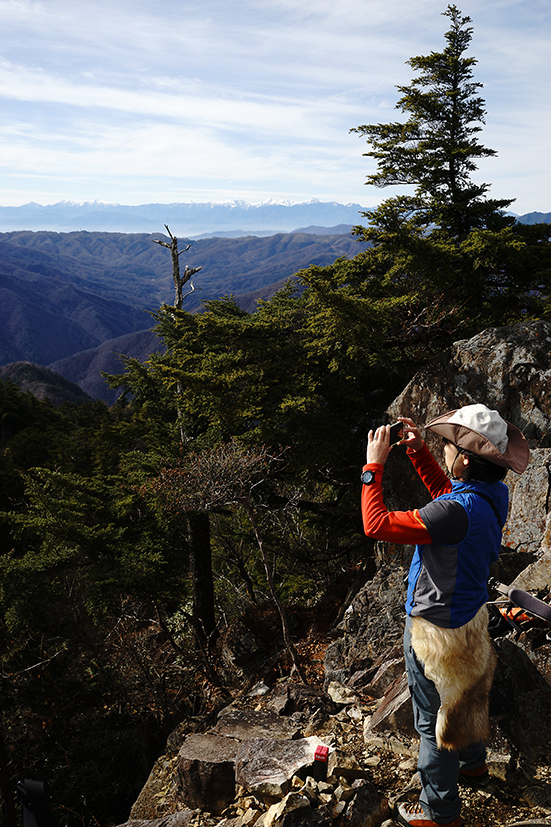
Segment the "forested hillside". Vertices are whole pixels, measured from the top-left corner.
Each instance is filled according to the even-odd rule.
[[[0,365],[23,360],[50,366],[94,395],[112,402],[115,398],[101,381],[100,370],[114,370],[115,353],[123,352],[133,356],[146,356],[151,338],[152,319],[148,313],[174,298],[170,255],[153,240],[165,238],[162,233],[133,235],[102,233],[13,232],[0,234]],[[193,242],[182,258],[182,266],[203,268],[195,281],[197,290],[186,301],[186,309],[197,312],[206,300],[232,294],[242,307],[253,311],[259,298],[268,298],[296,271],[311,264],[328,264],[340,256],[353,256],[361,246],[350,234],[322,235],[296,233],[275,235],[268,238],[206,239]],[[184,250],[188,242],[184,239],[179,249]]]
[[[472,76],[474,59],[465,56],[471,30],[454,5],[448,7],[447,48],[409,62],[416,74],[410,86],[400,88],[403,123],[359,125],[378,168],[368,179],[376,186],[410,183],[414,194],[386,199],[351,239],[329,240],[331,263],[315,260],[316,239],[290,235],[224,245],[227,267],[239,268],[250,253],[256,280],[239,270],[239,292],[266,290],[266,299],[253,308],[223,293],[238,292],[209,279],[208,246],[180,247],[182,265],[204,267],[194,280],[203,288],[204,311],[196,314],[187,299],[174,307],[170,255],[148,236],[12,234],[2,242],[29,256],[24,268],[12,261],[8,269],[9,296],[16,295],[23,336],[39,348],[39,338],[22,314],[27,303],[50,312],[48,328],[62,325],[53,314],[56,294],[76,310],[71,319],[73,338],[93,336],[96,322],[117,335],[133,327],[148,294],[160,348],[146,360],[128,357],[108,382],[123,394],[113,407],[95,401],[55,407],[0,381],[0,482],[0,633],[2,645],[0,780],[5,825],[14,827],[13,785],[22,773],[45,780],[56,803],[59,824],[109,827],[123,821],[168,733],[178,725],[191,731],[199,716],[230,700],[238,690],[251,653],[239,619],[246,613],[274,648],[256,678],[289,675],[308,681],[309,648],[300,636],[305,628],[329,628],[356,573],[373,573],[378,561],[375,544],[363,535],[357,498],[367,428],[382,421],[389,404],[414,374],[452,344],[487,327],[551,317],[551,225],[521,224],[506,214],[511,201],[488,198],[489,186],[470,180],[478,160],[494,154],[477,140],[486,113]],[[293,247],[305,255],[290,283],[284,266],[262,272],[254,251],[261,248],[283,261]],[[54,265],[52,245],[64,246],[65,268]],[[68,284],[67,274],[80,258],[79,284]],[[235,641],[239,654],[228,661],[227,640]]]
[[[27,272],[48,282],[58,279],[95,294],[100,298],[126,300],[132,307],[155,309],[163,302],[172,300],[172,281],[170,257],[154,240],[166,238],[166,233],[134,234],[87,232],[60,233],[19,231],[0,234],[0,262],[7,274],[17,268],[23,278]],[[238,295],[275,286],[301,268],[313,264],[331,263],[337,256],[357,254],[359,243],[348,234],[316,235],[309,233],[281,233],[265,238],[250,236],[237,239],[211,238],[194,241],[180,238],[180,250],[191,244],[182,260],[182,265],[204,268],[200,280],[201,293],[188,300],[188,310],[195,311],[203,300],[231,294]]]

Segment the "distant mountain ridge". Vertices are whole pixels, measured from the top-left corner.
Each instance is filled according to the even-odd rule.
[[[536,211],[521,216],[517,216],[517,220],[522,223],[528,224],[551,223],[551,213],[544,213]]]
[[[302,226],[331,227],[341,224],[351,226],[362,223],[360,213],[369,209],[356,203],[323,202],[313,199],[302,203],[272,202],[253,204],[241,201],[223,203],[197,202],[162,204],[146,204],[134,206],[93,202],[79,203],[64,201],[49,205],[43,205],[33,202],[17,207],[0,206],[0,231],[21,230],[71,232],[77,230],[134,233],[139,232],[162,232],[166,223],[176,235],[189,237],[230,234],[234,237],[257,233],[262,235],[293,231]]]
[[[20,230],[0,234],[0,365],[29,362],[49,368],[76,384],[91,396],[112,403],[117,395],[106,386],[100,372],[118,373],[121,368],[118,353],[142,359],[161,345],[152,331],[152,313],[163,303],[172,303],[174,291],[169,251],[153,241],[166,238],[161,232],[138,233],[75,231],[69,232]],[[360,215],[348,223],[335,220],[338,206],[309,202],[305,205],[258,205],[268,208],[316,207],[326,210],[330,227],[308,221],[305,213],[292,212],[292,221],[304,226],[303,231],[233,237],[234,231],[227,231],[229,238],[210,234],[195,240],[188,234],[180,238],[180,251],[188,242],[191,248],[182,254],[181,265],[202,268],[193,279],[195,291],[185,299],[185,309],[196,313],[206,301],[232,294],[241,307],[253,312],[259,299],[269,299],[293,274],[312,265],[326,266],[341,257],[354,258],[363,247],[350,233],[351,226],[362,222]],[[551,223],[551,213],[534,212],[518,218],[526,223]],[[248,212],[257,216],[252,205],[209,205],[236,211],[239,220]],[[178,235],[177,226],[164,214],[165,223]],[[165,209],[191,205],[145,205]],[[63,209],[87,208],[92,205],[65,205]],[[29,205],[38,212],[41,205]],[[22,375],[18,368],[13,375]]]
[[[19,231],[0,234],[0,365],[29,362],[48,367],[76,383],[90,395],[111,403],[115,396],[102,379],[100,371],[120,373],[121,365],[117,353],[144,359],[159,345],[151,331],[153,321],[148,312],[157,310],[162,303],[172,303],[174,296],[170,252],[153,241],[167,237],[160,234],[134,234],[83,232],[66,233]],[[182,253],[180,265],[203,268],[193,279],[196,290],[185,299],[185,309],[193,312],[201,309],[203,301],[232,294],[243,308],[253,311],[259,298],[267,299],[297,271],[313,264],[326,265],[343,256],[354,257],[361,249],[360,242],[349,234],[317,235],[306,233],[280,233],[269,237],[209,238],[190,242],[190,249]],[[180,250],[184,248],[189,239],[181,239]]]
[[[139,205],[114,204],[97,201],[80,203],[65,201],[44,205],[33,202],[16,207],[0,206],[0,232],[15,230],[71,232],[80,230],[123,233],[162,232],[166,223],[175,234],[193,238],[213,236],[238,237],[254,234],[262,236],[283,232],[296,232],[298,227],[319,235],[321,229],[332,229],[334,234],[340,232],[338,225],[349,227],[366,222],[360,213],[369,212],[374,208],[354,203],[345,204],[312,199],[301,203],[279,202],[271,201],[255,204],[237,200],[223,203],[201,202],[150,203]],[[551,213],[533,212],[516,218],[525,223],[551,222]]]

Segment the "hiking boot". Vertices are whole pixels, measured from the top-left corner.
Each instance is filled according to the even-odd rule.
[[[437,822],[430,819],[426,816],[419,802],[403,802],[396,805],[394,813],[394,817],[400,824],[412,827],[441,827],[441,825],[446,825],[446,827],[462,827],[464,822],[461,816],[450,822]]]
[[[490,784],[490,777],[487,765],[484,764],[479,767],[472,770],[460,770],[459,775],[459,783],[475,789],[484,789]]]

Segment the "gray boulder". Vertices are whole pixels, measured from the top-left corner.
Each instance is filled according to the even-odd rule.
[[[226,736],[241,741],[253,738],[291,739],[296,736],[300,729],[287,718],[282,717],[272,710],[237,710],[229,708],[227,712],[223,710],[216,725],[209,730],[210,734]]]
[[[512,747],[513,754],[521,754],[530,761],[536,761],[541,754],[546,754],[551,736],[551,687],[515,640],[506,637],[496,641],[499,658],[490,699],[490,715],[496,717],[500,728],[506,736]]]
[[[414,728],[411,700],[406,674],[403,666],[402,673],[388,689],[372,717],[366,721],[364,729],[364,736],[367,742],[376,734],[384,732],[402,735],[408,738],[417,738],[417,734]]]
[[[178,772],[182,788],[181,793],[182,799],[186,806],[192,809],[203,809],[215,813],[221,813],[235,797],[235,763],[239,741],[214,734],[193,734],[186,737],[178,755]]]
[[[509,471],[505,481],[509,487],[510,497],[509,513],[503,534],[503,545],[517,550],[539,554],[550,548],[549,524],[549,516],[551,455],[551,449],[531,449],[530,463],[526,471],[520,476]]]
[[[551,396],[548,392],[551,380],[551,322],[535,321],[511,326],[487,329],[471,339],[456,342],[430,366],[415,376],[389,408],[389,416],[406,415],[423,424],[446,410],[477,402],[482,402],[499,410],[503,417],[518,426],[529,440],[540,447],[551,447]]]
[[[389,650],[401,642],[403,634],[404,603],[405,601],[404,570],[401,566],[383,565],[372,579],[358,594],[347,609],[341,622],[333,633],[340,636],[328,646],[325,658],[325,682],[327,687],[332,681],[347,685],[354,685],[354,675],[361,672],[360,681],[366,683],[375,675],[382,661],[387,660]]]
[[[551,550],[545,550],[542,556],[535,562],[526,567],[509,585],[525,590],[531,590],[539,592],[551,592]]]
[[[279,715],[289,716],[298,713],[303,713],[309,716],[319,713],[326,715],[336,712],[334,703],[328,694],[318,687],[292,683],[275,684],[270,691],[264,703],[266,709],[275,711]]]
[[[188,827],[191,823],[192,819],[196,816],[196,812],[187,809],[178,812],[169,814],[163,817],[151,820],[137,819],[131,819],[118,827]]]
[[[240,746],[236,760],[236,781],[247,791],[265,799],[280,798],[287,794],[292,776],[304,774],[314,764],[314,755],[316,747],[323,745],[321,740],[313,736],[290,741],[257,738],[245,741]]]

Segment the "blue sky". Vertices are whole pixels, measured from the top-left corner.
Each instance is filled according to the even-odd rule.
[[[0,0],[0,205],[96,200],[125,204],[243,200],[256,204],[271,199],[298,202],[313,198],[372,206],[398,190],[378,190],[363,184],[374,163],[361,155],[368,148],[363,138],[348,131],[359,124],[391,121],[396,118],[397,85],[411,81],[408,57],[442,50],[449,19],[442,16],[446,3],[432,0],[81,0]],[[551,211],[548,138],[551,132],[551,4],[545,0],[457,0],[462,13],[471,17],[474,31],[469,54],[477,58],[475,80],[481,82],[488,115],[481,142],[498,152],[498,158],[484,161],[474,179],[492,183],[492,197],[516,198],[514,212]]]

